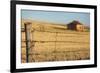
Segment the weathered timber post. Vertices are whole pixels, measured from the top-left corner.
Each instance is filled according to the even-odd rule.
[[[26,62],[29,62],[29,56],[30,44],[30,33],[31,23],[29,22],[25,22],[27,23],[24,23],[25,28],[25,32],[26,42]]]

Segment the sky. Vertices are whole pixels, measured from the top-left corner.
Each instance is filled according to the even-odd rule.
[[[70,22],[73,22],[71,21],[76,20],[84,24],[89,26],[90,24],[90,13],[76,12],[72,12],[58,11],[47,11],[39,10],[41,11],[37,10],[21,10],[21,18],[24,19],[28,19],[42,21],[54,23],[67,24]]]

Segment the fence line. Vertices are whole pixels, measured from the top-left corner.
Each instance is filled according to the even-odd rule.
[[[54,33],[59,33],[68,34],[78,34],[82,35],[86,35],[88,34],[83,34],[82,32],[82,34],[79,32],[73,31],[74,33],[62,32],[55,32],[43,30],[41,30],[43,31],[34,29],[30,32],[38,31],[39,32],[43,32]],[[68,30],[67,29],[67,31],[68,31]],[[70,31],[71,31],[71,30],[70,29]],[[77,33],[75,33],[75,32],[76,32]]]
[[[73,50],[69,51],[58,51],[46,52],[36,52],[33,54],[41,53],[41,54],[48,53],[46,54],[55,53],[60,53],[73,52],[80,52],[87,51],[91,51],[88,49],[83,50],[85,49],[81,50],[77,50],[71,51]],[[34,53],[30,53],[32,54]]]
[[[82,35],[88,35],[86,33],[84,34],[82,32],[82,34],[79,32],[73,31],[74,33],[70,33],[66,32],[68,33],[64,32],[56,32],[43,30],[32,29],[31,32],[37,31],[40,32],[46,32],[53,33],[57,33],[70,34],[78,34]],[[25,32],[25,29],[24,28],[20,28],[22,29],[21,32]],[[71,31],[70,29],[69,31]],[[68,30],[67,29],[67,31],[68,31]],[[75,33],[75,32],[76,32],[77,33]]]
[[[57,48],[57,44],[58,42],[62,43],[63,42],[63,43],[81,43],[81,44],[89,44],[89,42],[76,42],[75,41],[73,42],[73,40],[72,41],[59,41],[57,40],[57,37],[59,37],[59,35],[58,34],[76,34],[78,36],[78,35],[88,35],[86,33],[82,33],[83,34],[74,31],[70,33],[70,32],[64,32],[62,31],[62,32],[57,32],[56,30],[55,32],[52,31],[47,31],[43,29],[43,30],[30,29],[31,31],[28,31],[28,29],[25,29],[23,28],[21,31],[21,32],[25,32],[26,38],[24,41],[23,40],[21,41],[22,43],[25,42],[26,43],[26,46],[21,46],[22,48],[26,48],[26,53],[28,54],[26,56],[27,58],[26,58],[26,62],[29,62],[29,55],[31,54],[29,50],[31,50],[31,48],[34,48],[34,45],[35,43],[50,43],[51,42],[51,43],[53,42],[54,43],[55,48],[53,48],[55,50],[55,53],[61,53],[56,51],[56,49],[59,49],[59,48]],[[28,36],[30,35],[31,33],[34,33],[35,31],[37,31],[37,32],[47,32],[47,33],[55,33],[55,35],[53,35],[55,39],[55,41],[37,41],[37,40],[33,39],[34,38],[34,35],[32,34],[32,39],[29,38]],[[81,50],[72,51],[72,50],[71,51],[64,51],[66,54],[67,52],[76,52],[76,51],[90,51],[86,49],[84,50],[81,49]],[[31,51],[33,53],[32,55],[34,55],[36,53]],[[29,34],[27,34],[27,30]],[[60,36],[60,37],[64,37],[64,36]],[[67,36],[67,37],[70,37],[70,36]],[[67,48],[65,48],[66,50]],[[64,49],[64,48],[61,48]],[[56,58],[56,55],[55,58]],[[28,37],[28,38],[27,38]],[[41,37],[42,38],[42,37]],[[42,47],[41,47],[42,48]],[[69,48],[70,49],[70,48]],[[71,48],[72,49],[72,48]],[[63,51],[62,52],[63,52]]]
[[[74,43],[85,43],[83,44],[87,43],[86,44],[90,42],[79,42],[67,41],[33,41],[35,40],[29,42],[32,42],[30,43],[34,42],[35,43],[36,42],[41,43],[52,42],[63,42]],[[25,42],[27,41],[23,41],[21,42]]]

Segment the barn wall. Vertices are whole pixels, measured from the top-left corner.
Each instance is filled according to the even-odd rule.
[[[77,31],[84,31],[84,26],[82,25],[77,24],[76,29],[77,27]]]
[[[72,24],[69,24],[67,25],[69,30],[76,30],[76,25]]]

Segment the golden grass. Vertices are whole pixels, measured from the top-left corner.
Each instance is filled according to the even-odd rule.
[[[66,26],[61,26],[61,28],[64,28],[64,31],[63,29],[58,29],[60,28],[60,25],[53,25],[50,23],[51,24],[44,23],[46,24],[42,23],[32,22],[31,32],[30,37],[30,41],[29,58],[29,62],[37,62],[54,61],[66,61],[70,60],[68,61],[75,60],[85,60],[90,59],[90,32],[82,32],[67,30]],[[21,53],[22,57],[21,59],[23,64],[24,63],[26,62],[26,49],[25,38],[25,34],[26,33],[22,32],[22,49]],[[43,30],[40,29],[40,26],[42,25]],[[23,24],[25,22],[22,22],[22,26]],[[55,27],[57,28],[54,28]],[[66,31],[65,29],[66,28]]]

